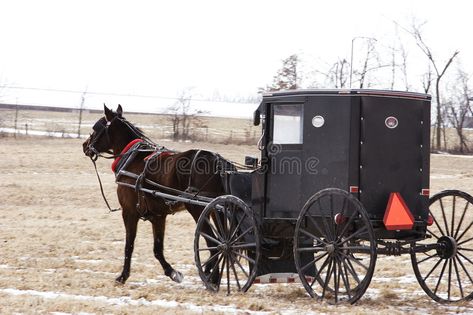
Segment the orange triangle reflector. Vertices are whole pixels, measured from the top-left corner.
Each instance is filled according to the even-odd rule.
[[[405,230],[412,229],[414,222],[414,218],[407,205],[402,197],[399,192],[395,192],[390,194],[390,195],[383,221],[387,230]]]

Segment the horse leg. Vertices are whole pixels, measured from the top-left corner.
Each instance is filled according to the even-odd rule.
[[[160,216],[152,219],[152,223],[154,240],[154,245],[153,249],[155,257],[160,263],[164,271],[165,275],[169,277],[174,281],[178,283],[182,282],[183,278],[184,278],[183,274],[176,270],[172,268],[172,267],[166,260],[163,253],[163,248],[165,228],[166,216]]]
[[[124,209],[122,215],[126,231],[125,253],[123,269],[121,275],[115,279],[118,282],[124,284],[129,277],[130,274],[131,260],[134,247],[134,243],[136,236],[137,230],[137,226],[139,218],[136,216],[126,214],[129,212]]]

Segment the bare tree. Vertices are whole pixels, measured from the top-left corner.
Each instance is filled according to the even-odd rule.
[[[468,118],[470,118],[473,111],[470,100],[471,90],[469,81],[470,79],[469,75],[459,68],[455,84],[453,86],[452,97],[447,101],[448,115],[449,120],[455,129],[459,140],[459,150],[462,154],[469,151],[468,142],[464,130]]]
[[[442,68],[434,56],[430,47],[424,40],[421,30],[421,25],[414,24],[413,22],[412,27],[411,34],[414,38],[418,47],[420,48],[422,52],[428,59],[430,64],[433,68],[435,76],[435,87],[436,109],[436,127],[435,132],[436,146],[438,150],[441,146],[441,131],[444,130],[444,123],[442,114],[443,112],[442,107],[440,88],[440,84],[441,80],[457,55],[459,54],[459,51],[455,51],[447,61]]]
[[[349,79],[349,70],[350,72],[349,62],[345,59],[340,59],[332,64],[330,68],[327,72],[319,71],[321,70],[315,71],[325,77],[325,85],[330,88],[347,88],[347,83]]]
[[[169,119],[171,122],[173,129],[173,140],[188,140],[193,138],[190,133],[192,127],[205,127],[205,126],[199,117],[199,115],[205,114],[205,111],[199,110],[194,109],[191,105],[191,101],[193,96],[192,92],[192,88],[184,88],[180,93],[175,103],[169,107],[167,111],[170,115]]]
[[[297,68],[299,60],[298,56],[295,53],[287,58],[282,61],[283,65],[278,71],[276,75],[273,78],[273,82],[271,86],[267,86],[264,90],[268,91],[289,90],[298,89],[298,75]]]

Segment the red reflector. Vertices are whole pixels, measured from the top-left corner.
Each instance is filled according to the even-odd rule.
[[[339,213],[338,213],[334,216],[334,220],[337,225],[345,223],[347,221],[347,217],[344,216]]]
[[[429,189],[422,189],[421,191],[421,195],[425,196],[429,196],[430,194],[430,193]]]
[[[427,220],[427,225],[429,226],[433,225],[434,221],[432,216],[429,214]]]
[[[389,199],[385,213],[383,221],[387,230],[405,230],[412,229],[414,222],[413,216],[399,192],[394,192],[396,193],[391,193]]]
[[[357,186],[350,186],[350,193],[358,193],[359,191],[359,187]]]

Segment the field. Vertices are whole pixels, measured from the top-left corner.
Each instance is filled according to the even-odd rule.
[[[171,264],[185,275],[184,281],[178,285],[167,278],[152,253],[151,225],[147,222],[140,222],[133,258],[131,276],[125,285],[118,285],[113,281],[122,268],[124,233],[120,213],[108,213],[101,198],[92,164],[83,154],[80,140],[22,137],[5,137],[0,139],[0,314],[77,314],[126,314],[130,313],[149,314],[219,313],[250,314],[280,313],[287,314],[315,313],[391,314],[418,313],[441,314],[473,313],[473,305],[469,303],[458,305],[441,305],[431,301],[416,282],[408,255],[397,257],[379,257],[373,280],[367,292],[357,304],[333,306],[310,299],[300,284],[255,285],[245,294],[227,296],[223,293],[213,294],[206,291],[198,276],[193,259],[193,245],[194,223],[190,215],[183,212],[168,217],[165,245],[165,254]],[[473,158],[433,154],[431,172],[431,194],[447,188],[458,188],[473,194]],[[166,142],[166,146],[180,150],[197,147],[214,150],[233,160],[242,161],[244,154],[256,153],[254,146],[201,143],[174,143]],[[117,205],[114,193],[115,185],[108,161],[100,160],[98,164],[107,194],[113,205]]]

